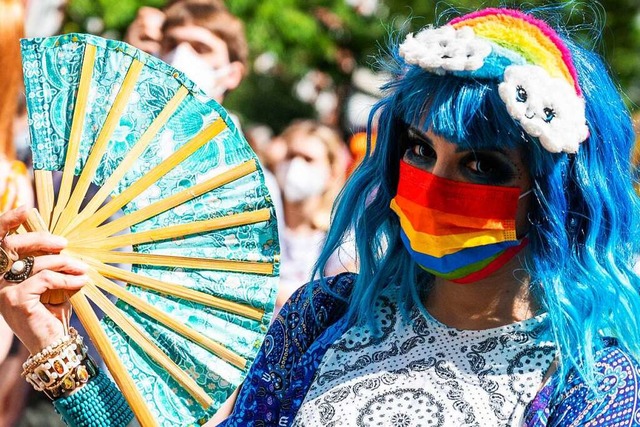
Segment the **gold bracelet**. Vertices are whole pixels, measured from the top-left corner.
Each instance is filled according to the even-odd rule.
[[[29,358],[23,365],[24,369],[22,374],[29,383],[38,391],[50,392],[52,395],[54,391],[58,392],[64,386],[70,386],[71,382],[76,382],[76,379],[81,380],[85,377],[88,371],[84,362],[87,357],[87,348],[83,343],[82,337],[78,335],[75,330],[70,329],[70,335],[54,345],[48,347],[36,355]]]
[[[98,369],[95,363],[88,354],[76,368],[69,371],[69,373],[64,376],[58,384],[47,389],[43,390],[48,397],[53,400],[60,397],[65,393],[69,393],[84,384],[97,375]]]
[[[33,368],[41,364],[46,360],[53,355],[59,354],[62,349],[68,346],[79,338],[81,343],[83,338],[79,336],[75,328],[71,327],[69,329],[69,333],[53,343],[46,347],[38,353],[29,357],[23,364],[23,371],[28,372],[33,370]]]

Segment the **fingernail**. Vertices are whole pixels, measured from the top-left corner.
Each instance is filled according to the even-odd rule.
[[[54,244],[61,247],[66,247],[68,243],[68,240],[65,238],[61,236],[59,236],[53,235],[51,239]]]
[[[74,276],[72,279],[73,284],[79,286],[81,286],[87,284],[89,281],[89,277],[85,275],[82,275],[78,276]]]
[[[76,266],[78,270],[83,272],[87,272],[89,269],[88,265],[81,261],[78,261],[76,264]]]

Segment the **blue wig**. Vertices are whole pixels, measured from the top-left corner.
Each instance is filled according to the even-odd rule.
[[[428,129],[454,143],[472,148],[493,147],[519,148],[524,152],[533,182],[535,199],[530,214],[530,244],[524,266],[531,278],[531,290],[538,303],[549,315],[552,337],[559,349],[559,377],[565,380],[570,369],[575,369],[595,389],[595,353],[604,346],[603,335],[616,337],[621,348],[636,358],[640,358],[640,279],[633,271],[634,258],[640,251],[640,201],[633,189],[631,173],[631,154],[634,138],[630,116],[601,59],[594,53],[565,40],[572,53],[586,104],[586,115],[590,136],[581,146],[577,154],[551,153],[542,148],[538,140],[527,135],[509,115],[497,89],[498,82],[429,73],[416,66],[406,64],[393,47],[388,68],[394,79],[384,87],[387,95],[374,107],[369,124],[377,117],[378,133],[375,149],[369,148],[366,158],[349,179],[336,204],[331,227],[314,274],[323,271],[329,257],[351,233],[355,236],[359,267],[346,314],[353,323],[370,323],[374,301],[389,284],[398,285],[398,299],[404,312],[418,304],[434,278],[416,265],[401,243],[399,219],[388,206],[396,193],[400,160],[406,148],[402,143],[403,130],[410,124]]]

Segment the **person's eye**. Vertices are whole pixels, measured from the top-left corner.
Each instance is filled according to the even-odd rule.
[[[168,52],[169,52],[176,48],[177,44],[175,40],[171,38],[166,38],[162,40],[162,44],[165,51]]]
[[[211,52],[212,51],[211,47],[203,43],[193,43],[192,46],[196,53],[201,54],[207,54]]]
[[[434,149],[426,137],[414,129],[408,129],[406,136],[406,148],[407,146],[406,159],[418,165],[430,164],[436,161],[437,156]]]
[[[422,142],[418,142],[411,147],[411,151],[414,156],[418,158],[425,159],[436,159],[436,154],[432,147],[427,144]]]
[[[500,185],[504,185],[509,183],[515,178],[516,174],[515,167],[510,164],[507,160],[503,159],[496,155],[488,154],[473,154],[471,158],[465,159],[465,164],[468,175],[474,180],[481,183],[490,183]]]

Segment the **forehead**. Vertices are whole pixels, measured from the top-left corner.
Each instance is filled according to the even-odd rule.
[[[497,82],[476,80],[447,75],[439,76],[419,70],[411,70],[399,82],[396,89],[393,114],[398,118],[400,123],[416,127],[424,132],[430,131],[447,140],[467,149],[506,149],[527,148],[530,141],[519,126],[508,113],[499,95]]]
[[[516,163],[521,164],[525,162],[524,152],[521,146],[507,147],[495,145],[484,144],[480,147],[474,146],[473,144],[459,143],[454,142],[441,135],[436,134],[430,129],[423,133],[423,132],[411,126],[412,132],[424,135],[429,143],[440,146],[445,145],[450,146],[453,152],[458,153],[466,153],[470,151],[487,153],[490,152],[496,152],[504,155]]]
[[[203,27],[193,24],[186,24],[182,25],[177,25],[169,27],[164,32],[163,37],[176,44],[184,42],[192,44],[197,43],[209,46],[214,51],[224,53],[228,55],[228,50],[225,41],[207,29]]]
[[[328,150],[326,145],[319,137],[303,132],[296,132],[289,137],[286,142],[288,149],[288,154],[292,156],[301,156],[314,159],[319,158],[328,157]]]

